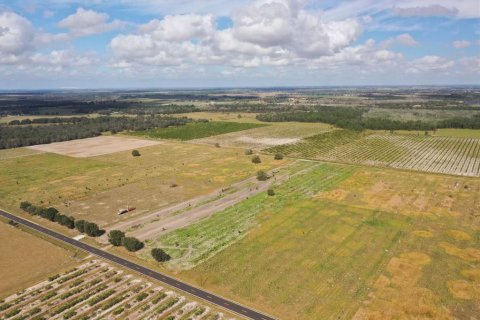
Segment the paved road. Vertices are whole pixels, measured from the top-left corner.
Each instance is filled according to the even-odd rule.
[[[26,226],[51,237],[67,243],[80,249],[107,260],[162,282],[168,285],[205,300],[227,310],[245,317],[256,320],[275,320],[273,318],[226,299],[190,285],[167,275],[147,268],[107,252],[63,235],[41,226],[30,221],[0,210],[0,215],[6,218]]]

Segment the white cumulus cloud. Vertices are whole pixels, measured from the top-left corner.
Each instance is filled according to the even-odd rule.
[[[58,27],[67,29],[75,36],[84,36],[106,32],[121,28],[126,24],[122,21],[116,20],[109,22],[109,14],[97,12],[93,10],[87,10],[82,8],[78,8],[74,14],[70,15],[62,20],[58,23]]]

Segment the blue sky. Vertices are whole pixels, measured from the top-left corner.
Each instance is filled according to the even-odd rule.
[[[480,84],[480,0],[351,0],[347,1],[269,0],[208,0],[196,1],[174,0],[88,0],[84,1],[56,0],[33,1],[29,0],[10,1],[0,0],[0,89],[184,87],[369,85]]]

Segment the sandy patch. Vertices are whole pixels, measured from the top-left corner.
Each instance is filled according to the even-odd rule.
[[[235,139],[237,141],[245,143],[252,143],[259,144],[267,146],[273,146],[287,144],[292,144],[297,142],[301,140],[298,138],[257,138],[245,136],[242,136]]]
[[[144,140],[142,139],[111,136],[99,136],[97,137],[60,142],[55,143],[31,146],[27,148],[35,150],[82,158],[108,154],[121,151],[125,151],[148,146],[156,145],[162,143],[161,141]]]
[[[480,249],[472,248],[467,248],[463,249],[456,246],[447,242],[442,242],[438,245],[445,250],[445,252],[449,254],[457,257],[463,260],[469,261],[471,262],[480,261]]]
[[[480,269],[465,269],[467,270],[462,270],[461,274],[471,281],[479,282],[480,284]]]
[[[449,230],[447,233],[450,237],[456,240],[464,241],[472,239],[471,238],[471,236],[467,233],[463,231],[457,230]]]
[[[447,308],[440,305],[438,297],[429,289],[415,286],[417,281],[421,275],[423,267],[431,261],[430,257],[424,253],[416,252],[409,252],[396,257],[392,258],[387,267],[387,269],[392,276],[391,279],[385,275],[381,275],[377,280],[374,285],[375,290],[370,293],[367,300],[362,305],[352,319],[358,320],[369,319],[369,320],[376,319],[380,320],[389,319],[454,319]]]
[[[344,200],[348,194],[348,192],[342,189],[336,189],[331,191],[325,192],[320,192],[318,197],[326,199],[339,201],[340,200]]]
[[[461,299],[468,300],[472,299],[474,297],[478,296],[479,293],[480,295],[480,285],[476,285],[464,280],[455,280],[453,281],[449,281],[448,284],[448,288],[454,297]]]
[[[393,257],[387,266],[387,269],[392,276],[391,281],[395,285],[400,287],[409,286],[413,286],[418,280],[422,273],[423,266],[430,263],[431,260],[429,256],[423,253],[415,252],[411,252],[403,254],[398,257]]]
[[[434,236],[432,232],[425,230],[417,230],[413,232],[415,235],[423,238],[432,238]]]

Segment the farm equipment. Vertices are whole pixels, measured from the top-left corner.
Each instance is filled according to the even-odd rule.
[[[135,207],[127,206],[127,208],[123,208],[119,209],[118,213],[116,214],[121,215],[127,213],[136,209]]]

